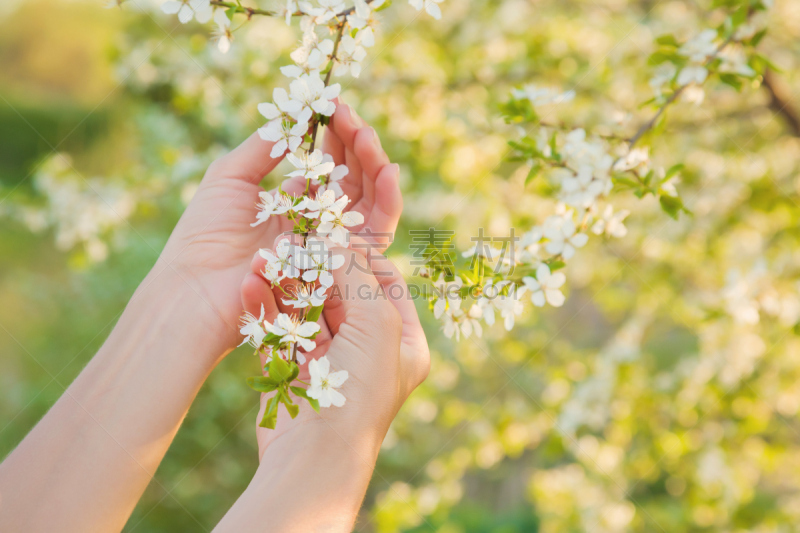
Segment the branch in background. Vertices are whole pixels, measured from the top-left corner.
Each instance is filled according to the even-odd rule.
[[[791,98],[784,86],[777,78],[771,70],[767,69],[764,73],[762,86],[766,89],[770,96],[769,108],[775,113],[781,115],[784,119],[792,134],[796,137],[800,137],[800,115],[792,104]]]
[[[642,125],[631,139],[629,145],[629,151],[633,149],[640,139],[655,126],[658,120],[668,107],[677,100],[678,97],[692,84],[690,83],[680,87],[666,100],[649,121]],[[713,55],[709,56],[703,66],[707,69],[714,60],[718,58],[721,52],[733,41],[732,36],[723,42],[716,50]]]

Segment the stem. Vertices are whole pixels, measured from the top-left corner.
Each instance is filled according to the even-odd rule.
[[[692,84],[688,84],[680,87],[666,100],[651,119],[640,127],[636,133],[631,139],[629,144],[628,151],[630,152],[642,137],[653,128],[658,120],[665,111],[667,107],[677,100],[677,98]],[[718,57],[722,50],[728,46],[733,40],[733,36],[725,40],[707,60],[704,64],[706,68]]]
[[[232,2],[227,2],[219,0],[211,0],[211,5],[217,7],[234,8],[238,12],[245,13],[249,20],[253,15],[274,16],[279,16],[279,14],[272,11],[245,7]]]
[[[331,55],[328,66],[328,71],[323,82],[325,87],[329,85],[331,76],[334,68],[340,42],[343,36],[344,28],[346,23],[343,19],[339,24],[337,34],[334,43],[334,48]],[[312,127],[311,143],[308,152],[310,153],[314,151],[319,127],[319,120],[315,120]]]

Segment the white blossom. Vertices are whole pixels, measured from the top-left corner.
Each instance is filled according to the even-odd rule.
[[[691,65],[683,68],[678,76],[677,81],[678,85],[682,86],[692,84],[700,85],[707,79],[708,71],[704,66],[696,65]]]
[[[621,238],[627,235],[627,229],[622,221],[631,213],[627,210],[622,210],[614,212],[612,205],[607,205],[601,216],[592,226],[592,232],[598,235],[606,234],[612,237]]]
[[[334,50],[334,42],[329,39],[320,40],[317,34],[312,31],[304,34],[301,46],[291,53],[290,57],[299,67],[311,69],[319,69],[328,61]]]
[[[442,15],[441,10],[438,4],[443,2],[443,0],[409,0],[409,4],[420,12],[424,8],[426,12],[436,20],[440,20]]]
[[[336,197],[341,197],[344,193],[340,183],[349,173],[349,168],[345,165],[337,165],[328,177],[325,184],[318,189],[317,193],[321,194],[329,190],[333,191]]]
[[[696,85],[690,85],[685,87],[685,88],[681,95],[683,100],[689,103],[692,103],[698,106],[703,103],[705,97],[705,93],[704,89],[700,86]]]
[[[377,20],[374,16],[372,9],[381,6],[376,4],[383,4],[383,1],[379,2],[373,2],[372,7],[363,0],[354,0],[354,12],[349,15],[347,19],[351,27],[358,30],[357,35],[361,44],[365,47],[371,47],[375,45],[374,34],[374,29],[377,25]]]
[[[512,89],[512,95],[518,99],[528,99],[533,106],[542,106],[557,103],[562,103],[570,101],[575,97],[575,91],[568,91],[563,93],[554,89],[546,87],[540,87],[534,84],[527,84],[521,89]]]
[[[631,150],[623,157],[618,160],[613,166],[614,170],[622,172],[638,168],[646,169],[649,163],[649,147],[638,147]]]
[[[656,95],[661,95],[663,86],[671,82],[677,73],[677,68],[672,62],[664,62],[656,68],[652,77],[649,82],[650,85],[653,89]]]
[[[463,285],[463,281],[460,276],[455,276],[452,281],[446,281],[445,277],[443,274],[433,283],[436,290],[437,300],[434,305],[433,311],[435,318],[440,318],[448,309],[452,315],[453,311],[460,308],[462,300],[460,294],[460,290]]]
[[[298,9],[297,4],[295,0],[286,0],[285,5],[282,12],[282,16],[283,16],[287,25],[291,25],[291,20],[293,15]]]
[[[259,255],[266,260],[270,266],[269,270],[273,272],[277,266],[283,275],[275,281],[280,281],[286,278],[296,279],[301,275],[300,271],[297,265],[296,255],[302,254],[302,247],[290,244],[289,240],[282,240],[277,245],[274,252],[268,249],[259,249]]]
[[[287,150],[293,153],[299,148],[308,129],[308,123],[304,122],[290,123],[292,122],[281,120],[273,120],[264,127],[258,129],[259,135],[263,140],[274,143],[270,153],[271,158],[277,158],[282,156]]]
[[[260,316],[256,317],[249,312],[244,314],[241,318],[240,334],[246,336],[239,346],[249,342],[254,348],[258,349],[260,346],[266,334],[262,323],[264,319],[265,311],[263,304],[261,306]]]
[[[330,372],[330,363],[326,355],[324,357],[310,361],[308,366],[310,377],[310,385],[307,390],[307,395],[312,398],[318,400],[320,407],[328,407],[332,406],[340,407],[345,404],[345,397],[336,389],[340,388],[349,377],[348,372],[343,370],[335,372]]]
[[[286,213],[292,208],[293,200],[277,191],[274,195],[266,191],[259,192],[260,201],[257,205],[258,211],[256,215],[257,219],[256,222],[251,224],[253,228],[268,220],[271,215],[281,215]]]
[[[336,75],[343,75],[348,73],[357,79],[361,72],[361,62],[366,57],[367,53],[365,49],[356,39],[349,35],[345,35],[341,40],[338,53],[336,59],[337,63],[335,71]]]
[[[713,44],[717,37],[717,32],[712,29],[706,29],[698,35],[681,46],[678,51],[680,55],[687,57],[692,61],[698,63],[703,62],[717,51],[717,45]]]
[[[162,11],[167,14],[177,14],[180,22],[186,24],[194,18],[201,23],[205,23],[212,19],[213,9],[209,0],[169,0],[161,5]]]
[[[293,292],[294,299],[282,299],[283,303],[296,309],[300,309],[308,307],[317,307],[323,305],[327,297],[326,294],[327,287],[322,287],[315,289],[311,286],[305,285],[301,285]]]
[[[584,246],[588,240],[587,235],[580,233],[576,233],[575,225],[570,215],[561,216],[555,215],[548,218],[545,222],[543,232],[548,241],[545,247],[548,253],[560,255],[565,259],[569,259],[574,256],[576,249]]]
[[[332,161],[326,161],[323,152],[317,148],[310,154],[305,152],[301,153],[299,157],[293,154],[288,154],[287,159],[296,169],[285,176],[292,177],[302,177],[305,179],[317,180],[321,176],[330,174],[335,169],[335,163]]]
[[[566,279],[565,275],[561,272],[552,273],[547,265],[541,264],[537,269],[535,278],[528,276],[524,277],[523,281],[526,287],[532,291],[531,298],[534,305],[538,307],[543,307],[546,302],[555,307],[561,307],[566,299],[559,288],[565,283]]]
[[[570,169],[559,168],[554,170],[552,174],[558,182],[560,177],[561,185],[561,200],[568,205],[581,208],[587,208],[602,194],[606,191],[607,180],[594,179],[594,171],[592,167],[588,166],[583,166],[578,169],[577,173],[573,173]]]
[[[341,88],[339,84],[330,85],[326,87],[319,75],[316,71],[309,74],[303,75],[292,81],[290,85],[290,92],[291,98],[301,104],[301,110],[305,109],[309,109],[314,112],[327,116],[331,116],[335,110],[335,104],[331,101],[339,95]]]
[[[318,280],[323,288],[328,288],[332,286],[334,280],[331,271],[341,268],[345,262],[345,257],[339,254],[334,255],[328,247],[325,240],[311,237],[307,241],[306,246],[298,259],[303,270],[302,279],[309,283]]]
[[[343,206],[349,202],[348,196],[344,195],[328,208],[321,212],[320,219],[321,222],[316,229],[318,235],[323,236],[330,236],[331,240],[340,245],[346,247],[348,246],[348,238],[349,232],[346,228],[361,225],[364,221],[364,216],[360,213],[355,211],[343,212]],[[323,195],[323,197],[332,193],[334,191],[326,191]]]
[[[492,302],[495,307],[500,313],[506,330],[509,331],[514,327],[516,316],[520,315],[524,309],[520,299],[526,291],[526,287],[519,287],[513,286],[508,294],[499,294]]]
[[[264,326],[268,332],[281,337],[280,343],[295,343],[301,348],[306,351],[311,351],[316,347],[316,343],[309,338],[319,332],[320,328],[319,324],[312,322],[302,322],[300,319],[292,317],[284,313],[280,313],[272,324],[268,322],[264,322]]]
[[[302,103],[296,100],[292,100],[285,89],[276,87],[273,91],[273,103],[262,103],[258,105],[258,111],[266,118],[271,121],[280,119],[285,120],[292,118],[296,119],[300,122],[310,120],[311,116],[310,112],[304,115],[300,114],[303,109]],[[306,118],[300,119],[301,116]]]
[[[346,195],[337,199],[334,190],[328,190],[321,193],[318,191],[315,199],[309,200],[306,207],[309,211],[303,215],[307,218],[314,219],[319,218],[322,213],[327,211],[340,212],[347,206],[349,199]]]
[[[229,51],[233,37],[231,30],[231,22],[227,15],[225,10],[221,9],[214,10],[213,18],[218,27],[213,33],[214,40],[216,40],[218,49],[221,53],[225,54]]]

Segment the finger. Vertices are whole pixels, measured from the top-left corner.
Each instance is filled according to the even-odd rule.
[[[274,320],[278,313],[278,308],[271,288],[264,278],[254,273],[248,273],[243,280],[241,287],[241,297],[244,310],[257,317],[260,315],[262,305],[264,309],[264,319],[271,322]]]
[[[330,125],[324,130],[323,137],[323,152],[331,155],[333,158],[336,165],[346,164],[346,149],[344,144],[335,131]],[[340,108],[336,108],[338,113]]]
[[[343,266],[333,271],[334,284],[330,292],[323,311],[325,319],[332,334],[336,335],[344,321],[349,320],[353,323],[370,322],[375,318],[374,314],[379,314],[382,301],[376,297],[379,284],[370,269],[366,258],[363,254],[351,249],[339,248],[333,248],[332,254],[345,256],[345,261]]]
[[[336,159],[336,154],[332,154],[337,164],[345,164],[349,171],[348,175],[342,180],[341,185],[344,193],[354,202],[358,202],[362,198],[363,184],[363,172],[359,159],[355,153],[355,140],[357,132],[364,127],[364,122],[350,105],[340,104],[337,109],[328,128],[342,144],[344,150],[342,159]]]
[[[358,131],[365,126],[364,122],[352,107],[346,104],[339,103],[335,112],[327,128],[333,132],[344,148],[354,149],[355,136]]]
[[[354,152],[360,163],[366,178],[364,181],[364,196],[367,197],[374,189],[375,181],[381,169],[389,163],[389,158],[383,149],[379,138],[374,128],[362,128],[356,135],[354,146]]]
[[[209,168],[206,179],[215,180],[227,178],[239,179],[250,183],[257,184],[282,161],[283,155],[273,159],[270,154],[274,143],[262,140],[257,131],[237,147],[227,154],[216,160]]]
[[[365,210],[361,202],[353,208],[365,216],[364,228],[376,234],[382,234],[382,241],[387,244],[380,250],[384,251],[391,244],[403,209],[403,200],[399,185],[399,164],[388,164],[380,171],[375,182],[375,202],[370,211]]]
[[[365,258],[366,265],[377,281],[386,297],[395,307],[403,319],[404,326],[411,327],[414,332],[422,329],[413,299],[403,275],[394,263],[380,252],[382,243],[372,243],[356,236],[351,236],[351,248]],[[347,263],[342,268],[347,268]]]

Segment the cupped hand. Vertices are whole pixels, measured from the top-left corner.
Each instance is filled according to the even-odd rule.
[[[219,324],[219,330],[209,332],[217,342],[209,348],[209,357],[219,358],[239,343],[238,320],[242,312],[239,290],[242,279],[249,270],[252,256],[259,248],[270,247],[277,236],[292,229],[291,223],[283,217],[272,216],[266,223],[254,228],[249,225],[255,221],[260,181],[282,160],[270,158],[272,143],[263,141],[256,133],[232,151],[214,162],[208,169],[195,195],[178,223],[160,257],[154,272],[173,271],[202,301],[203,312],[210,314],[204,324]],[[383,233],[394,233],[402,208],[402,200],[398,184],[399,168],[388,160],[373,129],[367,126],[349,106],[340,104],[323,134],[323,150],[333,156],[336,163],[348,165],[350,171],[342,183],[342,189],[353,199],[352,208],[362,213],[365,220],[363,227],[352,229]],[[289,180],[283,184],[283,190],[292,194],[301,194],[306,184],[296,180]]]
[[[276,428],[272,430],[256,426],[260,459],[269,445],[286,433],[309,425],[328,424],[343,438],[368,438],[379,445],[396,413],[409,395],[427,376],[430,360],[427,342],[407,286],[397,268],[382,255],[371,253],[367,262],[364,246],[357,250],[336,248],[333,253],[345,255],[345,266],[334,271],[334,284],[319,322],[321,329],[316,339],[317,347],[306,356],[311,360],[327,355],[333,370],[346,370],[350,376],[341,389],[347,400],[343,407],[324,408],[317,415],[307,403],[300,401],[300,415],[292,420],[284,409],[280,409]],[[252,260],[252,271],[242,282],[242,303],[248,312],[258,315],[263,304],[266,321],[273,321],[278,314],[293,312],[283,302],[277,289],[271,287],[260,274],[264,262],[259,256]],[[262,394],[257,423],[261,420],[269,395]],[[308,380],[307,362],[301,366],[300,379]]]

